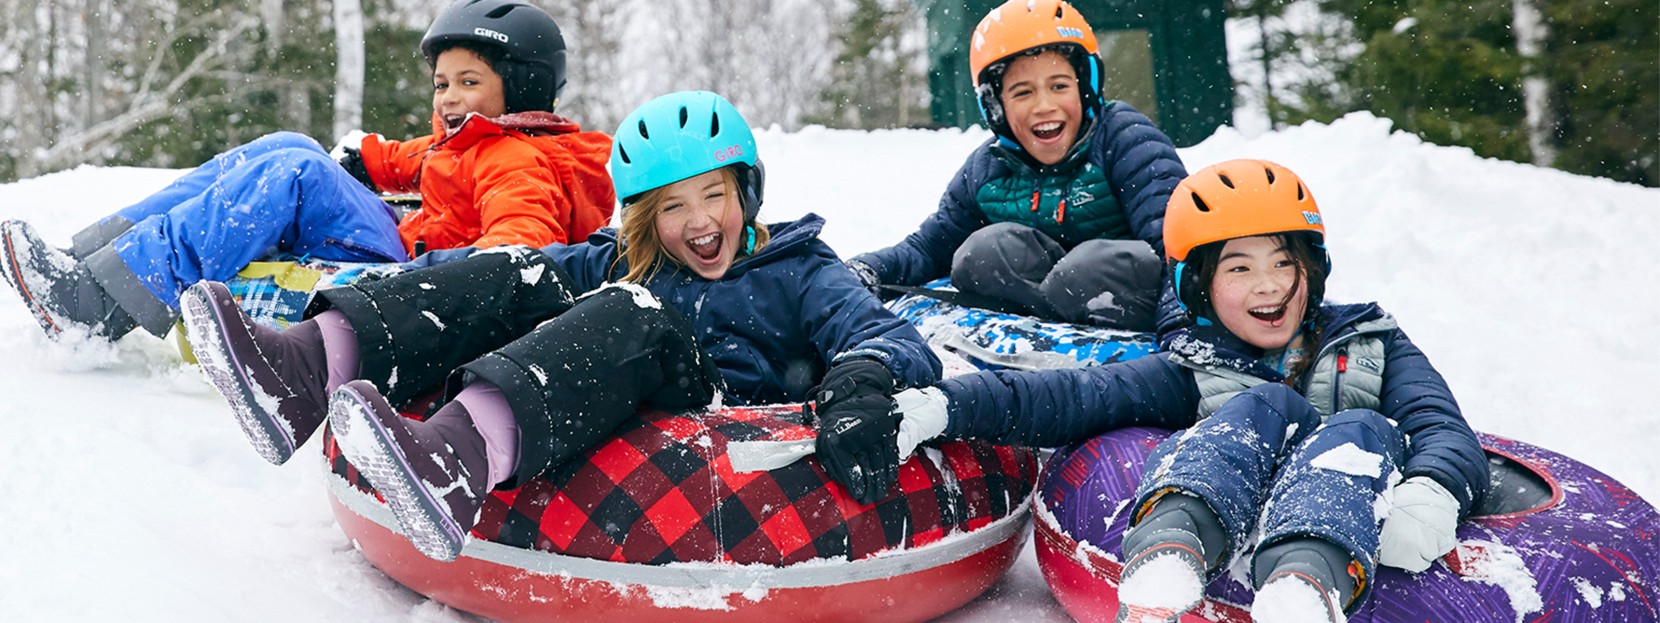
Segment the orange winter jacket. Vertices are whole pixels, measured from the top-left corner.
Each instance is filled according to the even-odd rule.
[[[371,134],[362,141],[359,154],[375,187],[384,192],[420,192],[421,208],[405,217],[399,225],[402,242],[413,258],[419,252],[467,246],[488,247],[512,243],[540,247],[553,243],[581,242],[593,231],[608,224],[615,205],[614,187],[606,169],[612,143],[605,133],[581,131],[577,123],[549,112],[525,112],[489,118],[471,114],[456,130],[446,131],[439,116],[433,116],[434,135],[407,141],[392,141]]]

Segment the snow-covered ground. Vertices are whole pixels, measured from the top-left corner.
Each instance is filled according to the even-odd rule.
[[[1287,165],[1305,178],[1326,214],[1334,263],[1332,299],[1381,301],[1445,374],[1475,428],[1563,451],[1621,480],[1651,501],[1660,501],[1660,415],[1652,391],[1660,369],[1660,191],[1474,156],[1466,149],[1434,146],[1389,130],[1388,122],[1358,113],[1328,126],[1308,125],[1250,138],[1228,130],[1181,154],[1191,170],[1232,157],[1262,157]],[[136,334],[111,347],[70,350],[46,340],[9,289],[0,303],[0,621],[464,621],[472,618],[401,588],[368,565],[333,524],[318,460],[272,468],[251,451],[219,397],[167,342]],[[846,255],[895,243],[936,207],[939,194],[966,154],[987,136],[981,131],[808,131],[760,137],[770,176],[764,218],[781,221],[811,210],[830,218],[824,238]],[[84,168],[0,186],[0,218],[28,219],[50,241],[65,245],[75,230],[167,183],[177,171],[107,168]],[[1029,550],[1001,584],[947,621],[1065,621],[1066,616],[1050,597]]]

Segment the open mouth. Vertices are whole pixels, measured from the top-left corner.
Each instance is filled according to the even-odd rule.
[[[1042,123],[1032,126],[1032,132],[1038,139],[1046,141],[1055,139],[1061,135],[1065,126],[1064,122],[1055,121],[1051,122]]]
[[[688,249],[698,258],[706,262],[716,260],[719,256],[723,235],[718,232],[687,240]]]
[[[1286,309],[1286,305],[1279,305],[1277,306],[1255,308],[1248,310],[1249,315],[1265,322],[1273,323],[1278,322],[1285,317]]]
[[[442,119],[446,129],[453,130],[461,126],[467,117],[463,114],[443,114]]]

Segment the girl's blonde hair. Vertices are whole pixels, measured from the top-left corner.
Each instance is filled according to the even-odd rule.
[[[668,185],[652,189],[642,194],[638,200],[624,207],[619,228],[621,250],[618,260],[627,262],[627,273],[618,281],[642,284],[652,278],[665,262],[676,262],[666,251],[658,235],[655,220],[662,207]],[[746,232],[741,233],[740,249],[735,261],[759,251],[768,243],[771,235],[763,223],[745,223]],[[729,197],[740,197],[736,172],[729,166],[718,169]],[[748,232],[753,231],[753,247],[750,248]],[[742,210],[742,205],[735,205],[734,209]]]

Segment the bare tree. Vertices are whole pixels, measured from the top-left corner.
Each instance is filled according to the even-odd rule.
[[[1542,57],[1548,33],[1541,11],[1540,0],[1513,0],[1513,13],[1512,20],[1517,52],[1524,64],[1523,89],[1526,127],[1533,164],[1550,167],[1558,157],[1554,142],[1555,126],[1550,96],[1550,83],[1543,71],[1544,61]]]
[[[611,132],[629,111],[632,104],[617,86],[627,75],[622,63],[623,42],[632,8],[625,2],[597,2],[590,0],[565,0],[547,7],[560,26],[567,45],[567,84],[561,95],[558,111],[578,121],[586,128]]]
[[[333,22],[337,58],[334,84],[333,137],[337,138],[361,127],[365,81],[364,18],[361,2],[357,0],[332,0]]]

